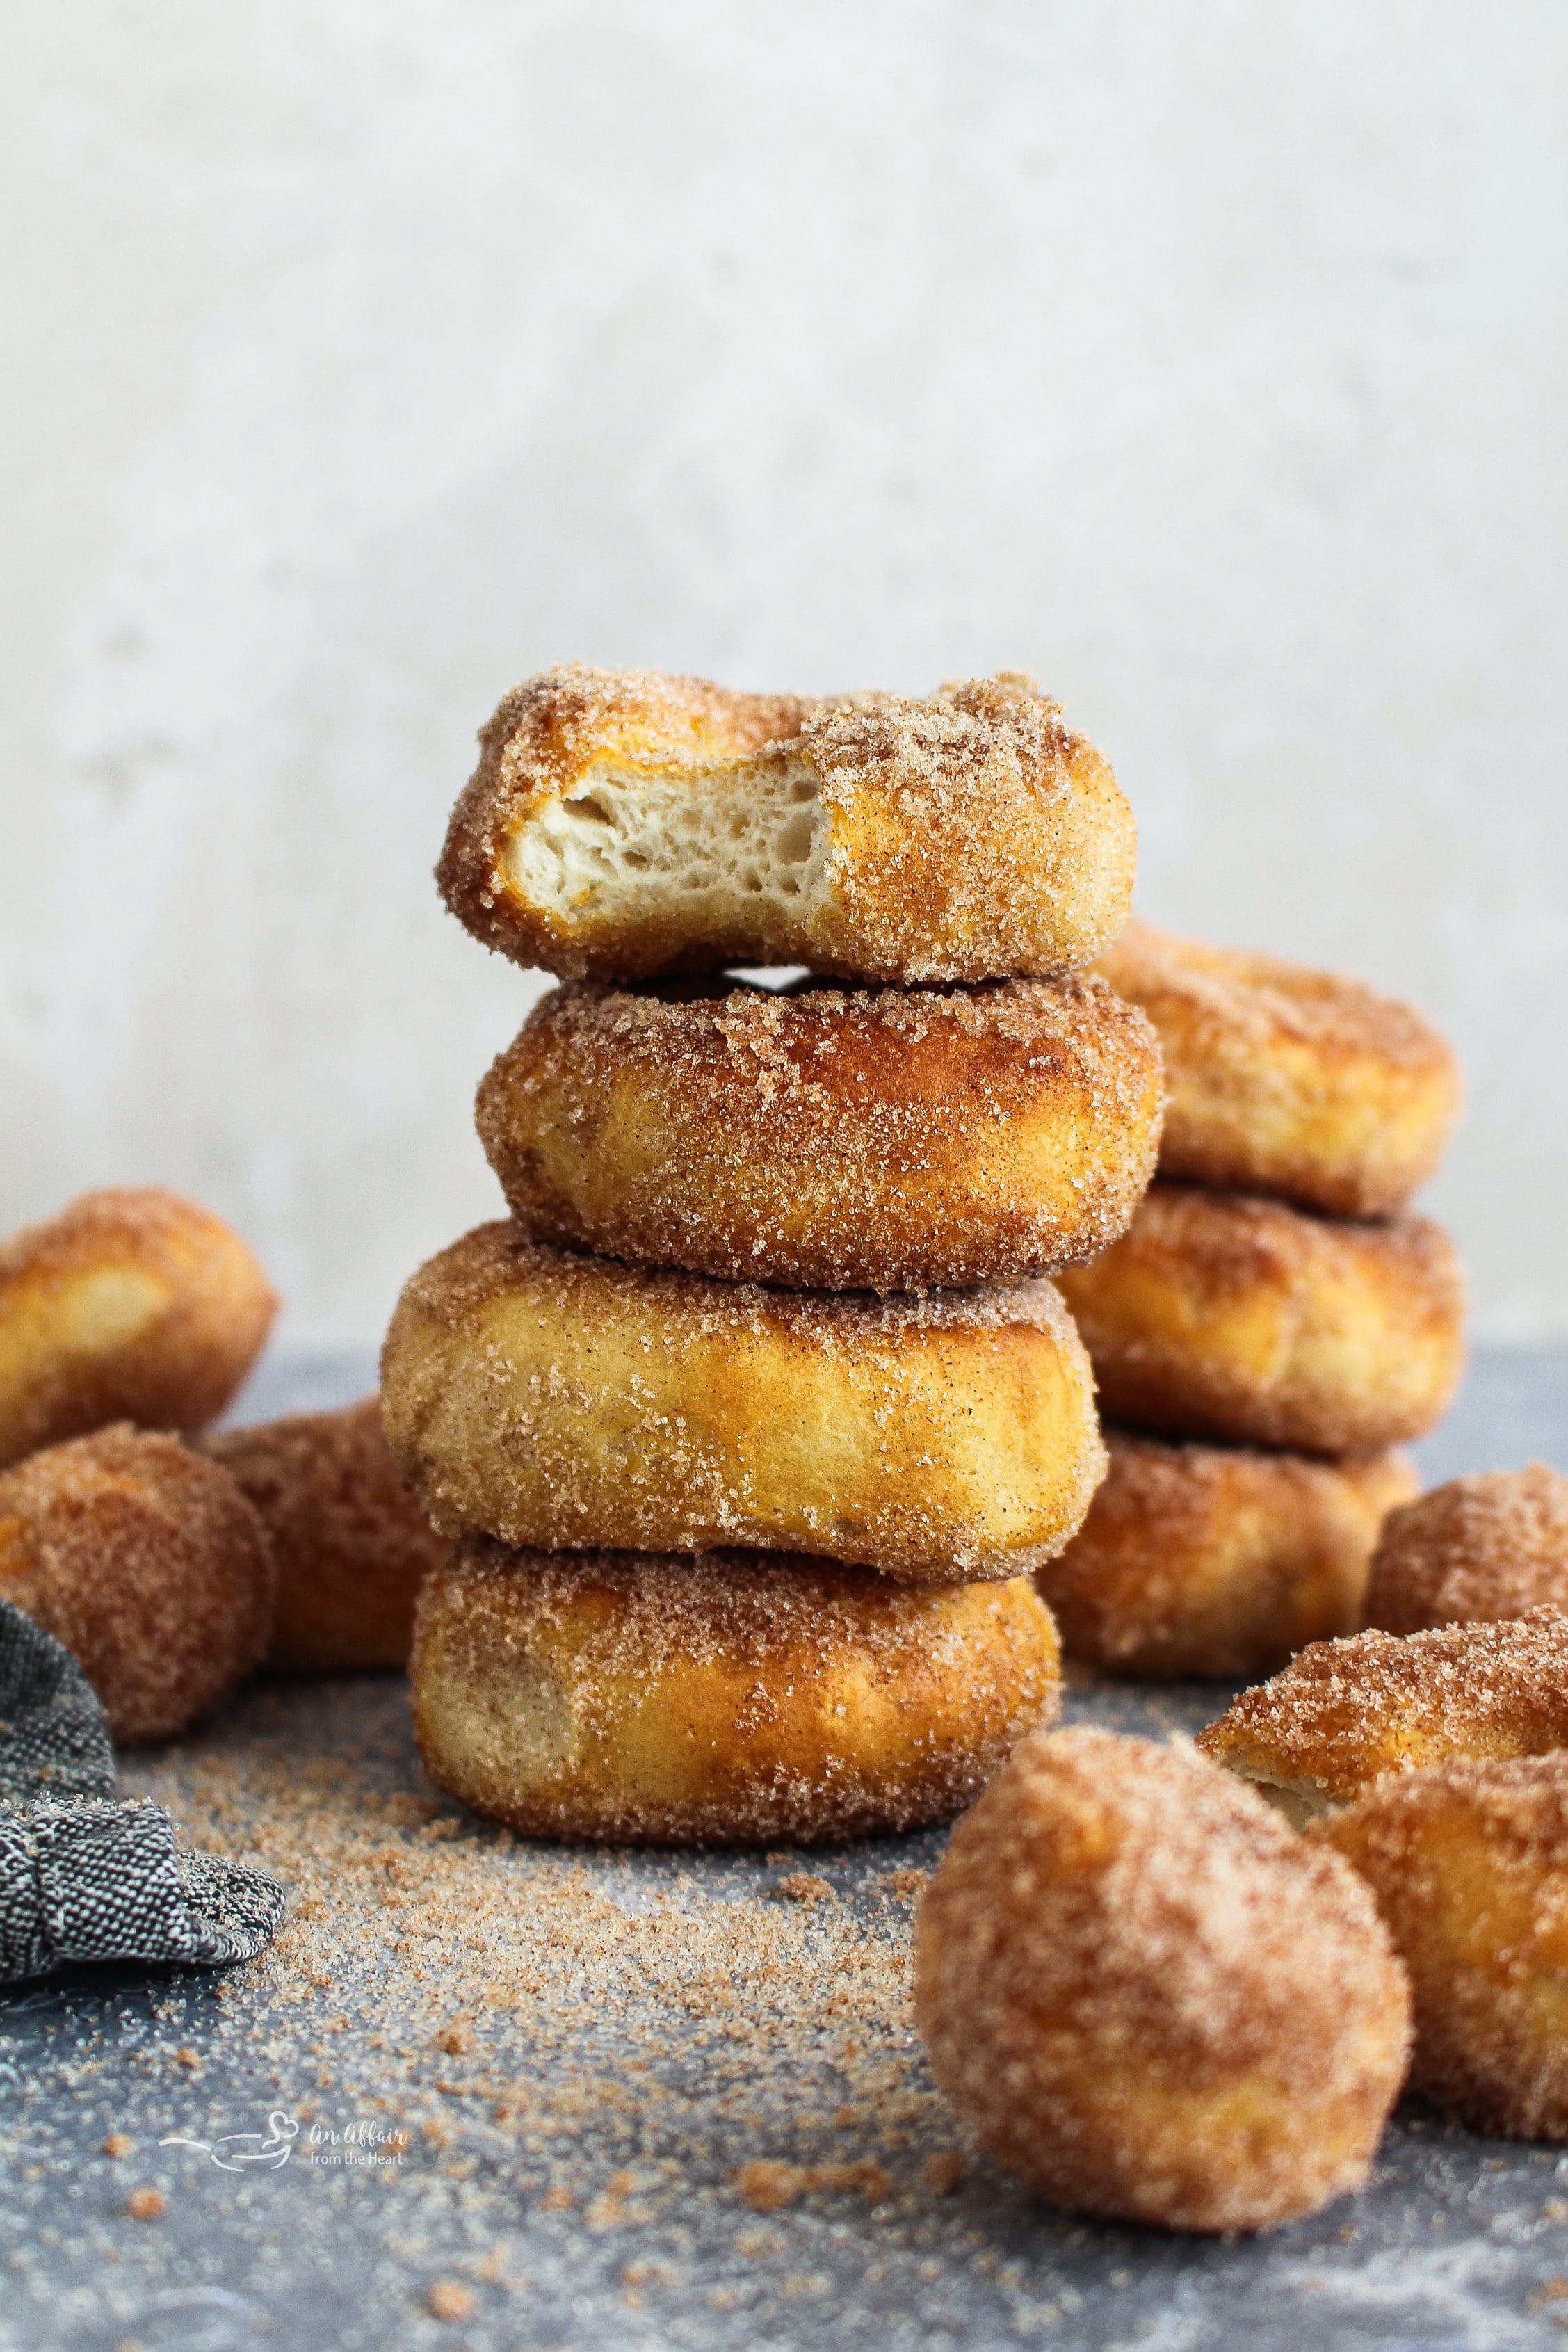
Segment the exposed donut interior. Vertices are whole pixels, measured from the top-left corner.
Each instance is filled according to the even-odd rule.
[[[601,761],[588,769],[568,794],[539,805],[507,840],[502,856],[506,877],[521,897],[546,911],[563,914],[589,909],[612,919],[622,908],[643,920],[665,899],[688,921],[699,909],[716,928],[739,919],[755,930],[770,900],[779,919],[793,929],[824,896],[830,826],[819,797],[819,779],[810,764],[787,753],[773,760],[718,762],[661,777]]]

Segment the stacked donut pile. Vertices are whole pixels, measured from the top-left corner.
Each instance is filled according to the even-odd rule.
[[[1084,970],[1125,922],[1135,848],[1130,813],[1103,760],[1025,679],[1002,677],[914,700],[866,696],[828,704],[731,694],[695,680],[568,668],[533,679],[502,703],[454,817],[439,874],[447,904],[489,946],[561,977],[479,1088],[478,1130],[513,1214],[468,1234],[414,1275],[395,1310],[382,1360],[385,1429],[406,1480],[455,1552],[423,1586],[412,1669],[416,1733],[433,1775],[469,1803],[530,1833],[678,1841],[801,1839],[939,1821],[960,1811],[1028,1727],[1058,1706],[1058,1637],[1030,1578],[1077,1533],[1104,1467],[1088,1360],[1048,1271],[1093,1255],[1125,1230],[1154,1170],[1164,1097],[1158,1043],[1146,1018]],[[756,966],[800,966],[807,977],[769,990],[736,975]]]
[[[1158,1029],[1170,1091],[1156,1181],[1123,1239],[1061,1284],[1094,1363],[1112,1464],[1082,1535],[1040,1578],[1069,1651],[1117,1675],[1239,1676],[1270,1673],[1307,1643],[1358,1628],[1371,1556],[1385,1513],[1416,1491],[1414,1470],[1393,1448],[1428,1431],[1446,1411],[1463,1364],[1463,1290],[1458,1257],[1445,1234],[1405,1205],[1437,1164],[1457,1113],[1457,1072],[1447,1044],[1412,1012],[1353,982],[1266,958],[1201,948],[1133,924],[1097,967]]]

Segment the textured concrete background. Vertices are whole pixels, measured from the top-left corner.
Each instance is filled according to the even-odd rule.
[[[0,652],[0,1216],[14,1223],[91,1181],[160,1177],[211,1201],[251,1235],[287,1293],[297,1345],[373,1339],[404,1272],[497,1200],[468,1125],[472,1086],[534,992],[440,916],[427,875],[479,720],[514,677],[559,656],[688,667],[753,686],[909,686],[1001,665],[1034,667],[1113,757],[1144,829],[1142,908],[1158,920],[1353,968],[1416,1000],[1456,1034],[1469,1072],[1469,1125],[1433,1199],[1471,1260],[1479,1328],[1518,1340],[1568,1333],[1567,897],[1562,844],[1568,318],[1568,16],[1550,0],[1317,0],[1298,5],[963,0],[545,5],[537,0],[275,0],[263,11],[170,0],[65,0],[15,18],[0,93],[8,369],[0,399],[6,605]]]

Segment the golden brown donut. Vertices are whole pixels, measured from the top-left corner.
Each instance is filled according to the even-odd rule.
[[[1378,1783],[1356,1806],[1313,1825],[1306,1843],[1336,1848],[1366,1879],[1408,1971],[1415,1999],[1416,2042],[1409,2084],[1472,2130],[1519,2139],[1568,2141],[1568,1752],[1523,1760],[1458,1762]]]
[[[1095,1253],[1124,1231],[1153,1171],[1164,1101],[1158,1048],[1148,1024],[1097,981],[1006,982],[971,990],[849,992],[825,985],[779,994],[723,980],[627,989],[570,983],[547,994],[480,1086],[478,1133],[514,1213],[535,1238],[649,1265],[785,1286],[902,1291],[1030,1276]]]
[[[1103,1411],[1120,1423],[1165,1433],[1331,1454],[1364,1454],[1427,1433],[1447,1411],[1464,1365],[1464,1284],[1456,1252],[1438,1226],[1414,1215],[1381,1223],[1333,1223],[1269,1201],[1161,1182],[1146,1196],[1125,1235],[1092,1265],[1063,1272],[1061,1286],[1092,1357]]]
[[[405,1480],[442,1532],[482,1531],[522,1547],[682,1551],[735,1546],[828,1556],[915,1583],[1024,1574],[1077,1530],[1104,1465],[1087,1358],[1052,1286],[1044,1280],[915,1299],[770,1290],[669,1272],[648,1272],[532,1244],[507,1221],[477,1229],[423,1267],[403,1290],[382,1349],[382,1390],[386,1433]]]
[[[1416,1491],[1416,1472],[1397,1454],[1335,1465],[1284,1454],[1166,1444],[1106,1429],[1111,1467],[1079,1536],[1038,1575],[1039,1588],[1057,1616],[1067,1654],[1113,1675],[1157,1679],[1193,1677],[1233,1678],[1270,1673],[1308,1643],[1358,1627],[1368,1562],[1386,1510]]]
[[[171,1737],[227,1696],[258,1663],[266,1646],[274,1601],[275,1572],[266,1529],[227,1471],[170,1436],[119,1425],[37,1453],[0,1475],[0,1593],[70,1649],[103,1706],[111,1735],[119,1743],[140,1743]]]
[[[1542,1754],[1568,1745],[1568,1614],[1544,1606],[1508,1623],[1457,1625],[1402,1637],[1374,1631],[1311,1645],[1269,1682],[1241,1695],[1220,1719],[1199,1735],[1197,1744],[1212,1759],[1250,1781],[1297,1823],[1355,1800],[1385,1775],[1416,1771],[1456,1759],[1509,1759]]]
[[[1519,1617],[1542,1603],[1568,1610],[1568,1479],[1537,1463],[1521,1472],[1471,1475],[1448,1483],[1389,1515],[1368,1576],[1364,1622],[1398,1634],[1453,1622],[1499,1621]]]
[[[278,1303],[255,1259],[237,1236],[209,1213],[160,1188],[110,1189],[83,1195],[50,1222],[22,1230],[0,1246],[0,1466],[41,1447],[125,1418],[143,1426],[193,1431],[214,1418],[237,1391],[260,1350]]]
[[[992,2153],[1051,2201],[1082,2212],[1198,2231],[1258,2231],[1308,2213],[1363,2183],[1405,2071],[1409,2041],[1409,1988],[1365,1886],[1330,1853],[1306,1845],[1249,1793],[1183,1748],[1086,1729],[1030,1735],[954,1832],[916,1913],[915,2012],[935,2074]]]
[[[416,1595],[423,1574],[447,1556],[451,1545],[431,1528],[402,1483],[382,1429],[379,1398],[372,1397],[345,1411],[301,1415],[225,1432],[204,1441],[204,1450],[231,1473],[267,1528],[277,1570],[277,1601],[265,1663],[279,1672],[351,1673],[403,1668],[409,1657]]]
[[[1009,676],[947,687],[924,701],[875,694],[827,702],[735,693],[695,678],[569,667],[536,676],[508,695],[481,735],[481,762],[455,807],[437,877],[448,906],[486,945],[566,977],[623,980],[735,964],[801,963],[819,972],[904,984],[1059,972],[1089,962],[1119,931],[1128,914],[1135,854],[1134,820],[1106,762],[1027,677]]]
[[[1445,1040],[1413,1011],[1350,980],[1264,956],[1202,946],[1133,922],[1096,965],[1118,992],[1145,1009],[1162,1038],[1170,1097],[1160,1160],[1164,1174],[1215,1186],[1270,1194],[1337,1216],[1365,1217],[1396,1213],[1436,1170],[1458,1114],[1457,1064]]]
[[[1022,1731],[1060,1706],[1056,1629],[1027,1580],[904,1590],[867,1571],[796,1557],[720,1552],[701,1559],[603,1552],[543,1555],[469,1537],[423,1589],[412,1673],[415,1736],[431,1775],[470,1805],[529,1834],[646,1843],[727,1843],[834,1838],[949,1820],[984,1786]]]

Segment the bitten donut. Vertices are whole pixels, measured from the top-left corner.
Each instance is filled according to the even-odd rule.
[[[872,694],[823,702],[730,692],[699,679],[570,667],[537,676],[509,694],[481,735],[481,761],[455,811],[437,876],[448,906],[486,945],[564,977],[622,980],[733,964],[800,963],[821,973],[905,984],[1060,972],[1086,963],[1114,938],[1127,918],[1135,855],[1134,819],[1102,754],[1065,725],[1058,706],[1017,675],[951,686],[925,700]]]
[[[1220,1719],[1199,1735],[1197,1745],[1210,1759],[1252,1782],[1298,1824],[1334,1806],[1353,1802],[1385,1774],[1416,1772],[1454,1759],[1526,1758],[1568,1746],[1568,1614],[1542,1607],[1508,1623],[1457,1625],[1401,1637],[1373,1631],[1307,1647],[1275,1678],[1240,1696]]]
[[[276,1575],[266,1529],[227,1471],[169,1436],[116,1426],[37,1454],[0,1475],[0,1592],[73,1652],[100,1701],[115,1741],[134,1744],[170,1737],[224,1699],[261,1660],[271,1622]]]
[[[86,1193],[50,1222],[20,1231],[0,1247],[0,1465],[64,1439],[125,1419],[141,1425],[192,1432],[215,1418],[240,1386],[260,1350],[277,1307],[277,1299],[254,1258],[237,1236],[205,1211],[156,1187]]]
[[[1367,1888],[1334,1855],[1305,1844],[1252,1795],[1185,1749],[1082,1729],[1030,1735],[954,1832],[915,1916],[915,2016],[936,2074],[990,2152],[1051,2201],[1082,2212],[1203,2232],[1263,2230],[1310,2212],[1363,2183],[1407,2063],[1409,1989]]]
[[[827,1556],[916,1583],[1025,1574],[1076,1532],[1104,1465],[1088,1360],[1052,1286],[1044,1280],[918,1299],[771,1290],[575,1256],[531,1244],[508,1221],[478,1228],[413,1276],[395,1309],[382,1358],[383,1418],[394,1457],[428,1517],[444,1533],[484,1532],[524,1547],[685,1551],[735,1546]]]
[[[1542,1603],[1568,1611],[1568,1479],[1537,1463],[1521,1472],[1472,1475],[1451,1481],[1393,1513],[1385,1524],[1369,1578],[1364,1607],[1364,1623],[1399,1634],[1454,1622],[1498,1621],[1520,1617]]]
[[[431,1775],[470,1805],[529,1834],[644,1843],[727,1843],[843,1837],[944,1822],[962,1810],[1002,1762],[1019,1734],[1060,1706],[1056,1629],[1027,1581],[902,1590],[869,1572],[810,1559],[722,1551],[701,1559],[601,1552],[550,1555],[512,1550],[475,1537],[432,1575],[422,1594],[412,1675],[415,1735]]]
[[[622,989],[571,983],[546,995],[479,1087],[479,1137],[515,1214],[535,1238],[649,1265],[785,1286],[901,1291],[1030,1276],[1095,1253],[1124,1231],[1152,1174],[1164,1103],[1158,1048],[1147,1023],[1094,980],[1014,981],[967,990],[849,992],[822,984],[779,994],[723,980]]]
[[[1457,1253],[1437,1225],[1413,1215],[1381,1223],[1332,1223],[1273,1202],[1158,1182],[1139,1207],[1126,1234],[1092,1264],[1063,1272],[1061,1287],[1091,1355],[1103,1411],[1117,1422],[1166,1433],[1332,1454],[1367,1454],[1427,1433],[1448,1410],[1464,1363],[1464,1290]]]
[[[1415,2000],[1416,2040],[1409,2084],[1473,2130],[1517,2139],[1568,2141],[1568,1753],[1526,1760],[1459,1762],[1380,1783],[1354,1808],[1314,1825],[1306,1843],[1336,1848],[1366,1880],[1408,1971]]]
[[[382,1429],[379,1398],[372,1397],[345,1411],[302,1415],[225,1432],[205,1441],[204,1450],[231,1473],[267,1528],[277,1571],[277,1600],[265,1663],[282,1673],[351,1673],[403,1668],[409,1657],[416,1595],[423,1574],[446,1557],[451,1546],[431,1528],[402,1481]]]
[[[1056,1614],[1068,1654],[1113,1675],[1148,1678],[1236,1678],[1270,1673],[1308,1643],[1358,1627],[1368,1564],[1385,1511],[1415,1492],[1416,1478],[1409,1464],[1395,1454],[1335,1465],[1290,1455],[1159,1443],[1106,1430],[1111,1466],[1081,1532],[1057,1559],[1039,1571],[1039,1588]]]
[[[1097,965],[1119,993],[1144,1008],[1161,1036],[1170,1097],[1160,1158],[1164,1174],[1208,1185],[1275,1195],[1334,1216],[1364,1217],[1393,1213],[1436,1171],[1459,1108],[1458,1069],[1446,1041],[1413,1011],[1352,981],[1264,956],[1201,946],[1134,922]]]

